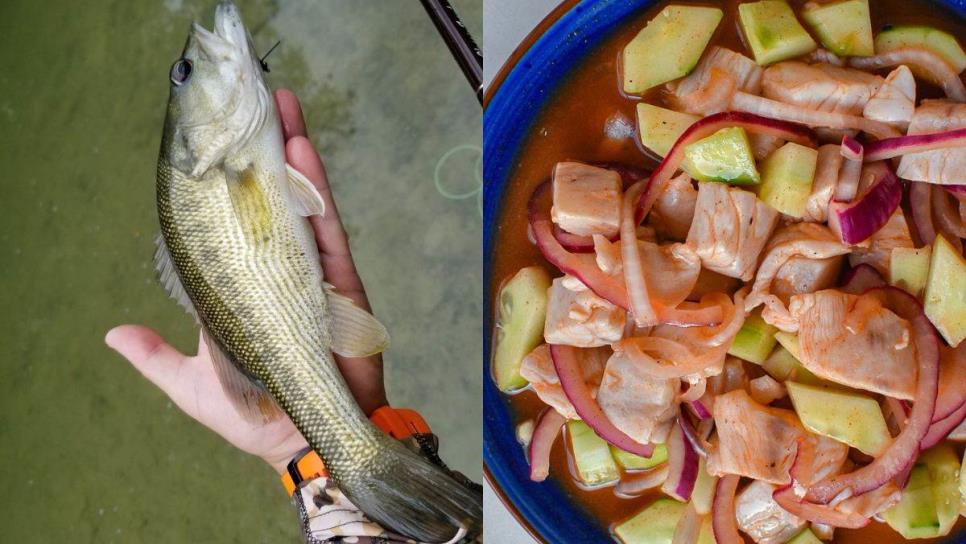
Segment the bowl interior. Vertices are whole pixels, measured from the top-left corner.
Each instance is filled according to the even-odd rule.
[[[503,194],[520,151],[543,108],[575,67],[629,17],[654,5],[656,0],[583,0],[574,4],[539,36],[509,70],[488,102],[483,118],[484,140],[484,200],[483,245],[484,299],[483,461],[491,482],[505,498],[523,523],[538,537],[548,542],[608,542],[611,538],[607,529],[577,506],[552,479],[538,484],[529,480],[529,467],[523,451],[515,439],[513,416],[507,403],[490,378],[491,338],[493,315],[491,285],[492,259]],[[966,16],[966,0],[948,0],[939,2],[961,17]]]

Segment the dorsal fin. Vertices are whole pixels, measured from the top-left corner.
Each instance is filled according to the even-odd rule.
[[[154,258],[155,268],[161,284],[168,294],[193,317],[196,321],[200,322],[198,314],[183,285],[172,261],[171,256],[162,234],[160,232],[155,239],[156,247]]]
[[[247,421],[257,424],[262,424],[270,422],[281,417],[284,413],[262,383],[243,373],[232,361],[207,330],[203,328],[202,334],[215,370],[224,391],[238,413]]]

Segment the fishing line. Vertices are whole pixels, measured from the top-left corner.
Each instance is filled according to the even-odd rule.
[[[471,144],[461,144],[450,149],[439,158],[434,169],[434,184],[438,193],[446,199],[455,201],[468,199],[476,196],[478,210],[482,218],[482,190],[483,182],[481,174],[482,160],[482,149],[478,146]],[[444,166],[453,156],[462,152],[474,152],[477,156],[473,170],[474,178],[476,182],[476,186],[470,190],[462,192],[448,189],[444,186],[441,174]]]

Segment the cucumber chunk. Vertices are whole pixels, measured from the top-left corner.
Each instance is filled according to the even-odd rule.
[[[742,326],[729,349],[728,354],[759,365],[763,364],[773,349],[776,343],[775,334],[777,329],[763,320],[759,311],[749,315]]]
[[[951,347],[956,347],[966,336],[966,261],[942,235],[937,235],[933,245],[930,266],[924,299],[924,312]]]
[[[684,168],[695,178],[702,181],[716,181],[734,184],[757,184],[760,180],[751,146],[745,131],[740,126],[723,129],[686,147],[685,154]]]
[[[931,246],[926,246],[922,248],[893,248],[890,258],[889,280],[890,284],[905,290],[917,297],[921,295],[927,283],[931,253]]]
[[[593,430],[582,421],[578,420],[569,420],[567,424],[568,437],[578,478],[584,484],[588,486],[597,486],[616,481],[619,477],[618,468],[612,456],[608,443],[597,435]]]
[[[876,37],[874,42],[875,52],[879,54],[909,46],[920,47],[932,50],[944,58],[958,73],[966,69],[966,54],[955,37],[948,33],[928,26],[895,26],[882,31]]]
[[[696,544],[718,544],[714,536],[711,516],[704,516],[703,519],[701,529]]]
[[[961,468],[959,458],[953,446],[948,443],[942,443],[923,453],[920,457],[920,461],[926,464],[930,475],[939,524],[938,531],[935,536],[943,536],[949,534],[958,519],[961,495],[958,486]]]
[[[762,365],[762,367],[770,376],[779,381],[789,380],[796,368],[800,366],[799,361],[784,347],[780,345],[776,347]]]
[[[637,112],[641,141],[644,146],[662,158],[668,153],[673,145],[684,131],[700,118],[699,116],[678,112],[642,102],[637,105]]]
[[[707,470],[706,461],[704,457],[699,457],[699,462],[698,473],[692,493],[691,502],[698,514],[703,515],[709,514],[711,511],[714,493],[718,478],[711,475]]]
[[[791,7],[783,0],[763,0],[758,2],[740,4],[738,7],[740,24],[746,41],[750,47],[756,62],[760,65],[766,65],[809,53],[818,46],[798,21]]]
[[[960,478],[960,511],[966,516],[966,470],[961,469],[963,464],[966,464],[966,451],[964,454],[963,463],[961,463]]]
[[[498,388],[505,393],[525,386],[529,383],[519,373],[522,361],[542,340],[548,296],[551,281],[549,275],[543,268],[534,266],[524,268],[517,272],[501,289],[498,301],[498,311],[493,366],[494,379]]]
[[[666,7],[639,32],[624,48],[622,61],[623,89],[627,94],[640,94],[657,85],[683,77],[694,69],[723,16],[722,10],[717,8],[685,5],[671,5]]]
[[[906,539],[921,538],[928,538],[935,535],[939,528],[939,523],[929,470],[925,464],[916,464],[912,470],[906,487],[903,491],[899,503],[884,512],[883,517],[889,525]]]
[[[802,17],[812,28],[818,36],[824,47],[839,56],[871,56],[875,54],[871,21],[868,0],[842,0],[833,3],[823,4],[807,3],[802,12]]]
[[[663,498],[657,500],[630,518],[614,526],[614,533],[623,544],[671,544],[676,526],[685,509],[685,504],[668,498]]]
[[[773,208],[786,215],[801,219],[805,214],[806,202],[810,194],[817,164],[818,153],[816,149],[789,142],[768,156],[763,163],[759,198]]]
[[[798,335],[782,331],[775,332],[775,338],[779,345],[769,358],[762,366],[767,372],[780,381],[791,379],[799,383],[810,385],[820,385],[824,387],[834,387],[838,386],[818,377],[802,365],[799,359],[799,346]],[[784,378],[779,378],[778,375],[784,375]]]
[[[776,331],[775,336],[778,343],[787,350],[794,357],[796,361],[800,361],[800,348],[797,334],[781,331]]]
[[[649,458],[642,457],[623,450],[612,445],[610,447],[613,458],[622,469],[631,471],[636,470],[646,470],[657,466],[667,461],[668,457],[668,452],[665,444],[656,444],[652,456]]]
[[[821,540],[814,535],[810,529],[807,528],[786,543],[788,544],[823,544]]]
[[[812,432],[840,441],[869,455],[876,456],[880,455],[892,440],[878,402],[870,396],[788,381],[785,384],[794,407],[803,425]]]

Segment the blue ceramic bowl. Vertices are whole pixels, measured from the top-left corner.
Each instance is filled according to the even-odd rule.
[[[609,531],[574,503],[552,479],[539,484],[530,481],[528,463],[515,438],[513,417],[506,400],[493,384],[489,366],[493,315],[491,285],[492,259],[502,198],[517,157],[542,109],[575,67],[627,19],[652,6],[655,0],[581,0],[568,9],[558,9],[550,18],[555,18],[522,55],[517,56],[515,65],[504,67],[503,80],[491,95],[484,113],[484,212],[483,235],[484,287],[484,381],[483,391],[484,427],[483,458],[488,479],[522,523],[538,539],[552,543],[611,542]],[[939,2],[961,17],[966,17],[966,0],[948,0]],[[959,536],[948,542],[966,542],[966,537]]]

